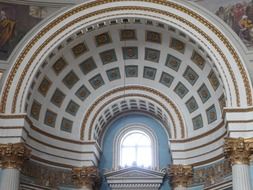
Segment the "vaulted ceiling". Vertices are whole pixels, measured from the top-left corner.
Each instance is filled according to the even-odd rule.
[[[109,20],[84,28],[73,35],[65,39],[48,56],[34,78],[27,97],[26,109],[35,126],[53,135],[59,135],[71,139],[80,138],[81,129],[85,122],[85,115],[90,114],[90,107],[100,99],[106,99],[102,106],[94,112],[94,121],[90,122],[94,127],[89,139],[100,139],[106,127],[113,119],[121,114],[133,111],[149,114],[157,118],[163,123],[171,138],[193,137],[210,130],[219,124],[222,119],[222,109],[226,103],[222,81],[209,55],[191,38],[184,33],[170,26],[155,21],[135,18],[123,18],[115,20]],[[185,136],[176,134],[176,125],[185,127]],[[181,115],[182,123],[176,124],[171,112]],[[113,90],[121,93],[121,96],[106,100],[108,96],[113,96]],[[175,108],[174,112],[170,107]]]

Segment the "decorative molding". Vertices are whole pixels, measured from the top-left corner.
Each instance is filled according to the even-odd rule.
[[[227,178],[232,175],[232,169],[229,161],[227,160],[224,160],[211,164],[196,168],[194,168],[194,171],[193,178],[191,186],[195,186],[201,184],[203,185],[205,189],[212,189],[212,187],[216,187],[222,184],[227,183]]]
[[[179,187],[187,187],[193,176],[193,171],[192,166],[188,165],[171,165],[168,169],[168,175],[172,178],[171,181],[172,184],[174,188]]]
[[[122,87],[116,88],[99,97],[89,108],[86,113],[83,120],[82,125],[80,132],[80,140],[83,140],[84,138],[84,133],[86,128],[87,122],[91,114],[98,104],[102,101],[107,97],[116,93],[124,91],[133,90],[139,90],[144,92],[148,92],[160,97],[161,98],[165,100],[174,110],[178,118],[180,123],[181,137],[181,138],[185,138],[187,128],[186,130],[186,128],[184,124],[183,118],[180,111],[179,110],[174,102],[168,98],[168,97],[156,90],[148,87],[142,86],[125,86],[127,87]],[[89,140],[91,140],[92,126],[93,126],[91,123],[89,131]],[[95,116],[93,116],[93,120],[100,113],[97,110]],[[107,101],[107,103],[103,105],[103,107],[108,104],[109,104],[109,101]],[[137,95],[139,96],[146,97],[146,95]],[[153,100],[157,101],[153,98]],[[114,100],[109,100],[112,101]],[[100,110],[102,109],[101,107]]]
[[[87,187],[91,189],[97,185],[98,185],[100,181],[99,172],[97,168],[98,167],[92,166],[87,166],[89,167],[73,168],[72,171],[72,179],[75,185],[75,186],[80,187]]]
[[[20,169],[22,166],[25,160],[29,159],[31,151],[30,150],[26,148],[24,143],[17,143],[13,144],[0,144],[0,154],[1,164],[1,168],[5,169],[6,168],[11,168]]]
[[[226,157],[231,161],[232,165],[240,164],[244,164],[249,165],[250,161],[250,156],[253,152],[253,138],[248,139],[240,138],[225,138],[224,151]]]
[[[234,48],[230,43],[226,37],[212,24],[202,17],[196,13],[187,8],[172,2],[158,0],[151,2],[167,6],[172,7],[185,13],[198,20],[205,25],[216,34],[227,47],[236,62],[243,77],[244,86],[247,93],[247,101],[250,106],[252,103],[251,87],[250,86],[248,77],[247,77],[245,69],[242,64],[239,57]],[[68,16],[70,16],[78,12],[101,4],[108,3],[107,1],[102,1],[100,2],[93,2],[85,4],[70,11],[59,17],[46,27],[29,43],[25,49],[21,54],[18,60],[14,66],[14,68],[8,78],[7,83],[4,89],[3,97],[1,101],[1,111],[4,113],[8,94],[10,90],[10,87],[14,79],[14,75],[15,75],[26,54],[41,37],[45,35],[47,31],[48,31],[54,26],[58,23],[62,21]],[[184,20],[180,17],[169,13],[163,13],[160,9],[159,12],[161,14],[168,15],[177,19],[184,23],[188,24],[210,41],[211,45],[212,44],[222,57],[228,69],[233,80],[234,86],[236,91],[237,101],[237,105],[240,106],[240,99],[238,98],[240,94],[235,78],[233,71],[228,61],[225,56],[215,42],[209,37],[201,30],[188,21]],[[42,45],[40,47],[36,52],[39,53],[49,42],[51,40],[58,34],[65,30],[61,29],[53,35]],[[18,86],[16,90],[15,95],[17,95],[20,89],[21,84],[23,80],[20,78]],[[25,70],[27,71],[33,60],[35,59],[36,55],[34,55],[27,65],[28,66]],[[15,105],[18,100],[14,98],[12,109],[12,112],[15,112]],[[69,27],[80,20],[78,19],[71,24],[66,25],[65,28]],[[24,72],[21,78],[24,78],[25,74]],[[132,7],[124,7],[129,9]],[[147,9],[147,10],[151,11],[151,8]],[[95,15],[100,13],[96,13],[92,13]],[[138,8],[134,7],[135,11]],[[108,12],[113,10],[108,9]],[[86,14],[84,18],[88,17]],[[156,12],[158,11],[152,10]],[[141,8],[144,9],[144,7]]]
[[[73,185],[73,183],[71,177],[71,169],[73,166],[66,169],[62,169],[61,167],[67,167],[60,165],[59,164],[56,168],[55,166],[57,165],[51,166],[47,165],[52,163],[43,162],[45,163],[43,164],[37,162],[41,162],[41,160],[31,161],[31,160],[27,162],[26,162],[22,168],[21,173],[21,183],[25,182],[25,178],[29,178],[29,187],[31,184],[30,180],[31,180],[33,185],[43,186],[50,187],[50,189],[53,187],[57,187],[60,185]]]
[[[105,173],[104,174],[105,177],[110,188],[110,189],[115,190],[123,189],[126,190],[134,190],[138,189],[153,190],[158,190],[162,183],[165,175],[165,173],[161,171],[157,171],[138,167],[131,167],[122,169],[119,170],[109,171]]]

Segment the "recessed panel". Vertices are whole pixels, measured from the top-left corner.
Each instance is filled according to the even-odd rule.
[[[122,48],[123,54],[123,58],[126,59],[138,59],[138,48],[136,47],[124,47]]]
[[[226,100],[224,94],[222,94],[219,99],[219,105],[221,110],[223,110],[224,107],[226,107]]]
[[[205,65],[205,59],[199,54],[195,51],[194,50],[191,58],[191,59],[199,68],[203,70],[203,69]]]
[[[30,114],[34,119],[38,120],[39,118],[41,108],[41,104],[35,100],[34,99],[32,106],[31,105],[31,110]]]
[[[192,119],[193,125],[193,129],[195,130],[199,129],[203,127],[203,122],[201,114],[199,114],[199,115],[195,117]]]
[[[116,54],[114,49],[111,49],[100,53],[100,57],[102,61],[102,62],[104,65],[109,63],[117,61],[117,59]]]
[[[145,48],[145,60],[153,62],[158,63],[160,58],[160,51],[155,49],[147,48]]]
[[[62,57],[60,58],[54,63],[52,67],[54,71],[56,74],[57,75],[59,75],[62,71],[67,65],[67,63]]]
[[[38,89],[39,92],[44,96],[46,96],[49,89],[52,83],[47,77],[44,77]]]
[[[197,74],[191,67],[187,66],[187,67],[183,75],[186,80],[193,86],[199,77]]]
[[[71,100],[68,105],[65,111],[70,114],[74,116],[75,116],[80,106],[75,102],[72,100]]]
[[[218,79],[213,70],[209,73],[208,77],[209,81],[212,86],[214,90],[218,90],[216,89],[218,88],[220,84]]]
[[[151,80],[154,80],[156,75],[156,69],[151,67],[144,67],[143,77]]]
[[[171,48],[176,50],[180,52],[180,53],[184,53],[185,49],[185,43],[184,43],[181,41],[177,39],[173,38],[171,40],[170,46]]]
[[[150,31],[146,31],[146,41],[151,42],[157,43],[161,43],[161,34],[156,32]]]
[[[97,67],[92,57],[90,57],[84,61],[83,62],[79,64],[81,70],[85,75],[92,71],[93,70],[97,68]]]
[[[100,46],[111,43],[112,41],[110,36],[108,32],[104,32],[106,33],[101,33],[103,34],[98,35],[95,37],[96,45],[96,46]]]
[[[45,116],[44,120],[44,124],[46,124],[46,125],[54,128],[55,126],[57,115],[57,114],[50,110],[47,110]]]
[[[77,91],[75,94],[79,99],[83,101],[90,95],[90,91],[85,87],[87,86],[82,85]]]
[[[60,129],[63,131],[70,133],[72,132],[73,121],[69,120],[70,119],[63,118],[62,121]]]
[[[70,89],[78,82],[76,81],[80,81],[79,80],[78,76],[73,72],[75,71],[70,71],[65,77],[63,80],[63,83]]]
[[[80,43],[76,45],[72,48],[72,51],[75,57],[79,57],[80,56],[86,52],[88,51],[88,49],[84,43]]]
[[[165,65],[174,70],[174,71],[178,71],[179,68],[181,63],[181,60],[169,54],[168,53]]]
[[[194,97],[191,97],[186,103],[187,108],[190,113],[191,113],[197,110],[198,109],[198,105]]]
[[[185,85],[182,84],[184,83],[179,82],[175,88],[174,90],[178,96],[182,99],[189,91],[185,86]]]
[[[119,68],[114,68],[106,71],[109,81],[111,81],[116,80],[121,78]]]
[[[207,109],[206,112],[207,117],[208,121],[208,125],[209,124],[213,122],[217,119],[217,115],[215,106],[213,105]]]
[[[134,66],[130,65],[132,66],[126,66],[125,69],[126,77],[138,77],[138,66]]]
[[[136,31],[131,29],[124,29],[126,30],[121,30],[120,33],[120,37],[121,41],[134,40],[138,39],[136,37]]]
[[[205,103],[211,96],[209,91],[205,84],[201,84],[203,85],[198,89],[198,93],[203,103]]]
[[[51,102],[58,107],[61,107],[63,101],[65,97],[65,94],[61,91],[58,89],[56,89],[51,99]]]
[[[167,73],[163,72],[160,79],[160,83],[164,84],[165,86],[170,87],[174,79],[174,77]]]
[[[91,85],[94,89],[97,89],[103,85],[104,85],[104,81],[101,75],[99,74],[95,76],[89,80],[89,81]]]

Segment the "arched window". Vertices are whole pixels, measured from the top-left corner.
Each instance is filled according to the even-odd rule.
[[[151,167],[152,165],[152,146],[150,137],[142,131],[134,130],[135,131],[131,131],[125,135],[122,139],[120,147],[120,166],[131,166],[133,165],[145,167]]]
[[[136,166],[148,168],[155,168],[159,165],[158,161],[157,146],[157,140],[153,131],[147,126],[135,124],[135,125],[126,126],[123,130],[119,131],[119,132],[114,141],[114,163],[113,161],[114,168],[121,167],[125,167]]]

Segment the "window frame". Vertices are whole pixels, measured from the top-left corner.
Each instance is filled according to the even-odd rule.
[[[145,135],[150,139],[151,143],[151,150],[152,162],[150,168],[151,169],[157,169],[159,168],[158,149],[158,140],[156,136],[154,131],[149,127],[146,125],[138,123],[132,123],[134,124],[129,124],[123,127],[115,136],[113,146],[113,168],[116,169],[124,168],[124,166],[120,166],[121,158],[121,144],[127,135],[128,135],[134,132],[135,131],[137,131]]]

